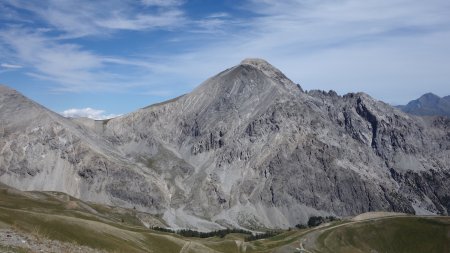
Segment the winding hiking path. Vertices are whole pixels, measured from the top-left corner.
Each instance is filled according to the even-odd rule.
[[[304,248],[302,240],[300,240],[300,244],[299,242],[300,246],[299,251],[302,253],[312,253],[312,252],[307,250]]]
[[[179,253],[187,253],[189,252],[189,248],[191,243],[191,241],[189,241],[185,243],[181,249]]]

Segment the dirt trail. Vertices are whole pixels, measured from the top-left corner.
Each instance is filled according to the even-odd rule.
[[[191,241],[187,241],[183,246],[180,251],[179,253],[187,253],[189,252],[189,248],[191,243]]]
[[[299,242],[300,246],[299,251],[302,253],[312,253],[312,252],[307,250],[304,248],[302,240],[300,240],[300,244]]]
[[[351,219],[353,221],[361,221],[371,219],[388,217],[401,216],[407,216],[407,214],[405,213],[386,212],[368,212],[356,216]]]

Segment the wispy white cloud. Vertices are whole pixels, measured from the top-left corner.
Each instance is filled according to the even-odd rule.
[[[47,39],[39,33],[36,33],[26,30],[13,29],[15,30],[0,31],[0,39],[10,47],[16,53],[16,57],[22,61],[34,67],[31,73],[34,76],[54,81],[59,83],[67,89],[76,89],[91,85],[93,81],[97,82],[101,82],[102,77],[94,72],[102,67],[102,63],[101,58],[94,53],[81,49],[78,45],[69,43],[59,44]]]
[[[11,69],[19,69],[23,67],[21,65],[13,64],[5,63],[4,63],[0,64],[1,69],[2,68]]]
[[[171,10],[159,14],[151,15],[138,15],[134,17],[130,18],[123,17],[119,16],[112,17],[107,19],[99,20],[94,21],[99,27],[111,29],[134,30],[143,30],[157,28],[165,28],[167,29],[178,26],[181,26],[184,22],[183,12],[176,10]]]
[[[339,1],[259,1],[253,0],[250,8],[260,16],[250,21],[252,28],[253,37],[246,42],[252,48],[263,48],[284,49],[291,52],[300,51],[316,52],[324,49],[350,46],[355,43],[376,43],[386,38],[421,34],[439,29],[448,24],[449,18],[443,13],[443,7],[448,6],[447,1],[441,0],[431,0],[430,2],[403,0],[381,1],[370,0],[364,1],[353,0]]]
[[[142,3],[147,6],[154,6],[163,7],[176,6],[180,5],[185,2],[182,0],[141,0]]]
[[[27,29],[12,29],[0,31],[0,40],[14,52],[15,58],[31,67],[26,73],[29,76],[39,79],[54,82],[54,91],[79,92],[120,91],[139,86],[148,85],[149,73],[156,71],[164,71],[167,67],[155,63],[147,62],[141,60],[104,56],[88,50],[76,44],[54,40],[38,32],[34,32]],[[120,65],[121,69],[128,68],[128,73],[116,72],[111,66],[114,65]],[[146,73],[134,77],[129,75],[131,72],[141,70]],[[19,67],[18,65],[2,64],[1,67]]]
[[[111,114],[106,114],[104,110],[93,109],[93,108],[88,107],[86,108],[74,108],[65,110],[60,114],[64,116],[64,117],[77,118],[84,117],[92,119],[99,120],[108,119],[120,116],[121,115]]]
[[[207,18],[228,18],[232,16],[229,13],[225,12],[215,12],[217,13],[213,13],[207,16]]]
[[[105,1],[63,1],[51,0],[40,2],[33,2],[18,0],[6,0],[0,4],[0,17],[6,11],[16,18],[8,17],[8,21],[13,20],[23,24],[0,25],[0,58],[25,63],[28,68],[25,74],[34,78],[54,82],[54,90],[61,91],[75,92],[122,91],[131,87],[148,85],[149,74],[165,68],[163,64],[158,64],[142,60],[137,57],[104,55],[81,46],[76,39],[87,36],[113,36],[114,32],[121,30],[148,31],[154,29],[170,30],[183,25],[187,22],[180,7],[184,1],[175,0],[167,1],[121,1],[117,0]],[[27,20],[34,20],[32,25]],[[7,10],[22,10],[12,12]],[[1,72],[9,71],[5,69]]]
[[[60,38],[75,38],[87,36],[100,36],[107,35],[117,30],[138,30],[161,29],[169,29],[184,24],[184,15],[179,6],[184,2],[177,0],[144,0],[140,2],[134,1],[121,1],[117,0],[105,1],[91,1],[87,0],[79,1],[66,1],[52,0],[33,2],[22,0],[5,0],[4,5],[6,6],[0,14],[4,15],[4,12],[13,8],[27,11],[31,13],[36,17],[55,29],[55,31],[62,33]],[[25,20],[18,11],[14,15],[17,20]],[[151,9],[144,7],[152,7]]]

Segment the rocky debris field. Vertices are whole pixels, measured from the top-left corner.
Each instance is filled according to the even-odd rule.
[[[37,235],[32,235],[12,230],[13,229],[0,229],[0,252],[10,253],[15,252],[31,252],[35,253],[42,252],[53,252],[57,253],[61,252],[80,253],[100,253],[105,251],[96,250],[88,247],[66,242],[59,241],[46,239],[45,237],[40,237]]]

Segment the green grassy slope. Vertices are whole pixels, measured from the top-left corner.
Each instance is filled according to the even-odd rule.
[[[449,252],[450,232],[450,218],[446,217],[423,218],[419,217],[395,217],[370,220],[360,222],[342,221],[318,228],[286,231],[274,237],[245,243],[245,234],[230,234],[222,238],[215,237],[202,239],[182,237],[175,234],[156,231],[145,228],[138,217],[142,215],[133,210],[119,208],[84,202],[62,193],[50,192],[22,192],[0,184],[0,229],[10,229],[51,240],[56,240],[113,252],[162,252],[166,253],[177,252],[191,253],[212,252],[235,253],[272,252],[298,252],[299,242],[312,235],[314,239],[312,247],[307,249],[313,252],[344,252],[348,253],[357,252],[393,252],[397,253],[406,252],[410,253],[419,252]],[[157,224],[164,225],[160,218],[147,215],[147,220]],[[20,249],[13,250],[9,247],[0,244],[0,251],[8,249],[13,252],[27,252]]]
[[[399,253],[421,253],[425,252],[430,253],[434,252],[439,253],[443,253],[450,252],[450,219],[447,217],[435,217],[431,218],[417,217],[393,217],[366,221],[347,225],[326,231],[320,234],[316,242],[316,248],[317,252],[350,253],[368,252]]]
[[[151,250],[155,252],[179,252],[185,241],[173,236],[169,236],[157,232],[149,233],[148,229],[141,225],[132,210],[116,212],[114,209],[104,206],[100,209],[98,205],[90,205],[68,196],[60,193],[21,192],[5,187],[0,187],[0,228],[10,228],[45,238],[84,245],[94,248],[120,252],[141,252]]]

